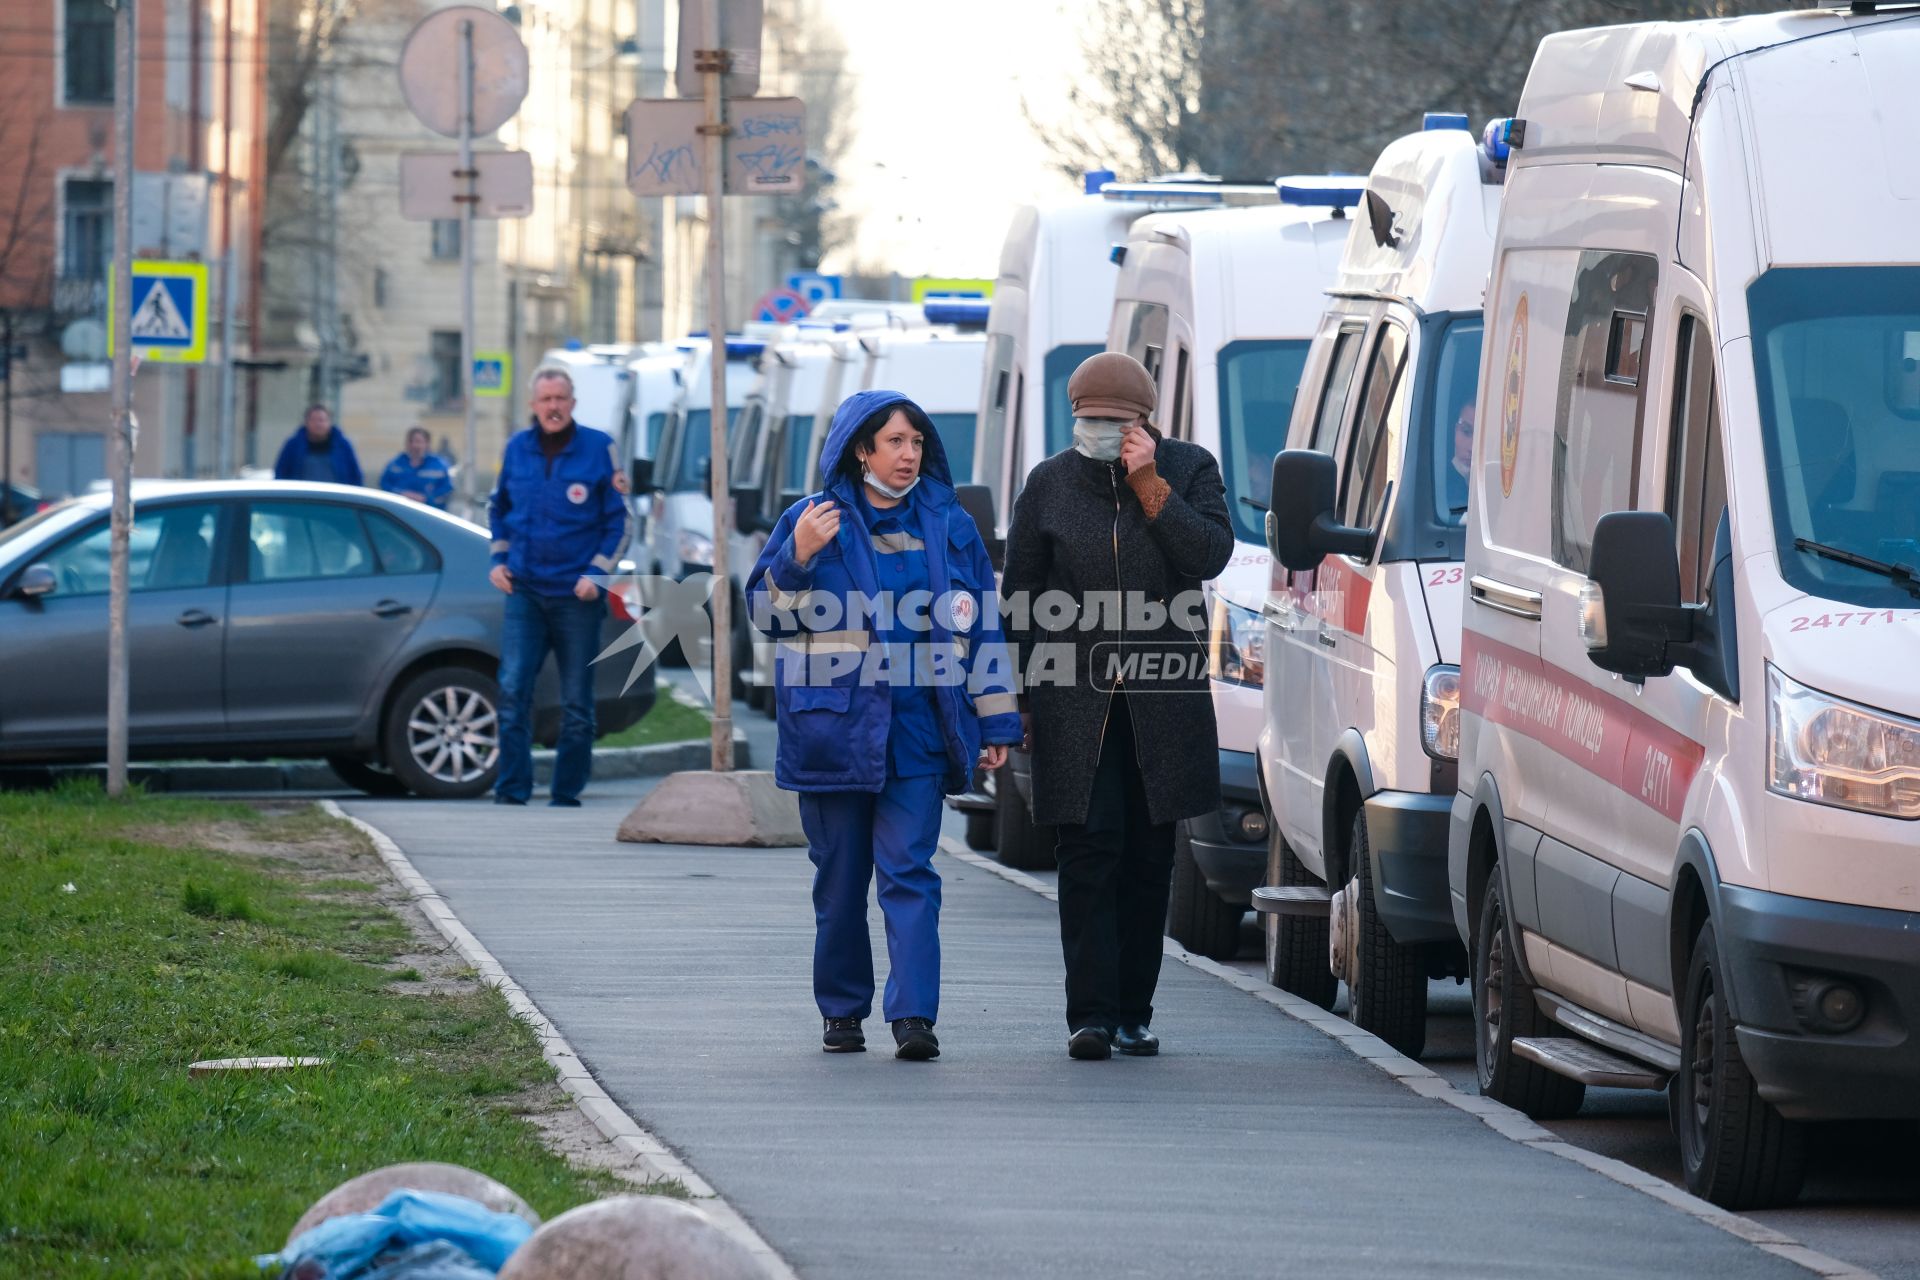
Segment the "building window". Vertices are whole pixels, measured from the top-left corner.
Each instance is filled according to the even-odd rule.
[[[461,255],[461,239],[462,223],[456,219],[434,219],[431,224],[431,253],[433,258],[439,260],[459,259]]]
[[[454,408],[462,405],[463,383],[460,364],[462,351],[461,333],[457,331],[434,331],[431,335],[430,353],[434,372],[434,405],[441,408]]]
[[[103,0],[67,0],[64,6],[63,61],[64,100],[67,105],[112,104],[114,91],[114,10]]]
[[[383,308],[388,304],[388,277],[384,268],[376,267],[373,274],[372,289],[374,307]]]
[[[113,187],[110,181],[70,178],[65,180],[63,192],[64,211],[63,220],[62,274],[70,279],[104,282],[112,256],[113,208]]]

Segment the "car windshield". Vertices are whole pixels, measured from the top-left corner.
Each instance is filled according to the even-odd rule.
[[[92,509],[70,501],[35,513],[0,531],[0,561],[10,559],[14,553],[37,544],[42,535],[59,532],[62,528],[77,522]]]
[[[1429,436],[1437,514],[1441,525],[1461,526],[1465,520],[1476,408],[1475,404],[1484,322],[1478,314],[1456,318],[1447,324],[1430,373],[1433,379]]]
[[[929,416],[946,454],[953,483],[959,485],[972,483],[974,436],[976,428],[976,414],[967,413],[933,413]]]
[[[1807,593],[1871,608],[1914,608],[1914,596],[1899,580],[1898,565],[1920,575],[1920,267],[1773,268],[1748,290],[1756,379],[1775,537],[1782,574],[1788,582]]]
[[[1275,455],[1284,447],[1296,391],[1310,345],[1309,340],[1239,340],[1222,347],[1219,354],[1220,402],[1220,435],[1219,460],[1226,485],[1229,514],[1238,541],[1264,543],[1264,511],[1270,495],[1272,465]]]
[[[1067,393],[1068,380],[1082,361],[1105,350],[1103,345],[1095,343],[1057,345],[1046,356],[1044,364],[1045,398],[1045,445],[1048,456],[1061,452],[1072,443],[1072,412]]]
[[[711,444],[710,411],[704,408],[686,410],[681,428],[677,462],[670,482],[665,488],[670,492],[693,492],[706,490],[710,484],[706,464],[710,456]],[[739,408],[729,409],[729,432],[737,426]]]

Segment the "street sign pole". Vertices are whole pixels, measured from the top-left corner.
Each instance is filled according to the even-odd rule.
[[[473,378],[474,334],[474,214],[479,195],[473,150],[474,98],[473,22],[465,18],[459,23],[460,49],[460,91],[459,178],[464,190],[456,198],[460,203],[462,271],[462,367],[464,427],[463,490],[469,519],[477,518],[479,460],[477,456],[477,417]]]
[[[712,770],[719,774],[733,771],[731,582],[728,561],[731,518],[729,472],[727,453],[726,334],[724,283],[724,201],[726,126],[723,82],[731,64],[721,24],[721,0],[704,0],[709,49],[696,52],[696,66],[703,76],[706,106],[705,123],[708,233],[708,326],[710,342],[710,482],[713,517],[712,671],[714,710],[712,729]]]
[[[107,695],[107,793],[116,798],[127,789],[129,682],[128,630],[132,447],[131,424],[132,364],[132,195],[134,164],[136,0],[118,0],[116,11],[114,237],[114,306],[121,311],[113,342],[112,427],[109,445],[111,505]]]

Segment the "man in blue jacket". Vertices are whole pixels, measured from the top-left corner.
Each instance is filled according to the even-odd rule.
[[[285,443],[277,458],[274,473],[276,479],[360,486],[364,483],[362,470],[350,441],[333,423],[328,407],[314,403],[305,413],[303,423]]]
[[[508,439],[490,506],[492,542],[491,583],[507,596],[499,677],[501,698],[500,767],[495,789],[496,804],[526,805],[533,787],[531,710],[535,682],[549,650],[555,655],[561,684],[563,719],[549,795],[553,806],[575,807],[590,774],[595,733],[592,665],[601,632],[604,605],[591,575],[610,573],[625,533],[627,517],[623,499],[615,487],[614,442],[607,434],[573,422],[574,388],[566,371],[548,368],[535,373],[532,385],[533,424]]]
[[[444,458],[430,452],[430,435],[424,427],[414,426],[407,432],[405,449],[390,462],[382,473],[379,484],[382,490],[444,510],[453,491],[449,465]]]

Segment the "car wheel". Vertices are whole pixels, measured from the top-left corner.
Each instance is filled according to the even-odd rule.
[[[1189,951],[1223,962],[1233,959],[1238,952],[1240,927],[1243,909],[1221,899],[1209,887],[1194,857],[1187,823],[1183,821],[1176,825],[1174,859],[1168,906],[1167,934]]]
[[[993,811],[973,811],[965,814],[965,842],[970,849],[983,852],[994,849],[997,832],[997,814]]]
[[[450,667],[424,672],[407,681],[393,701],[385,732],[385,758],[395,775],[416,795],[433,798],[467,798],[484,794],[491,786],[499,769],[499,690],[493,678],[468,668]]]
[[[1363,808],[1355,813],[1349,846],[1351,866],[1356,870],[1347,890],[1353,897],[1354,927],[1348,969],[1350,1019],[1408,1057],[1418,1058],[1424,1047],[1427,1003],[1426,959],[1423,948],[1404,946],[1394,940],[1377,910],[1368,836]]]
[[[1326,917],[1268,914],[1263,916],[1266,958],[1266,974],[1269,984],[1329,1010],[1337,997],[1338,983],[1328,964],[1330,923]],[[1270,824],[1266,884],[1287,887],[1318,886],[1321,882],[1308,871],[1288,845],[1275,824]]]
[[[1670,1085],[1687,1189],[1725,1209],[1740,1210],[1786,1205],[1797,1199],[1807,1166],[1807,1128],[1787,1119],[1761,1097],[1743,1059],[1725,997],[1713,926],[1708,922],[1695,939],[1685,987],[1680,1070]]]
[[[1516,941],[1505,914],[1497,865],[1490,872],[1481,902],[1470,964],[1477,1076],[1480,1093],[1537,1119],[1558,1119],[1576,1114],[1584,1099],[1584,1085],[1514,1054],[1513,1040],[1536,1035],[1541,1020],[1530,985],[1510,957]]]
[[[1039,826],[1034,823],[1026,803],[1020,796],[1012,766],[1008,764],[1001,767],[996,779],[996,829],[994,846],[998,860],[1007,867],[1022,870],[1046,870],[1055,867],[1055,834],[1052,828]]]
[[[383,797],[394,797],[408,794],[408,787],[391,771],[355,757],[340,755],[326,756],[327,764],[344,783],[370,796]]]

